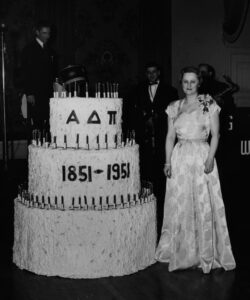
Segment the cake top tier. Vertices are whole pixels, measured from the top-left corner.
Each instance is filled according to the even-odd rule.
[[[86,145],[86,140],[87,138],[91,149],[91,144],[96,146],[96,141],[100,140],[100,148],[105,147],[105,140],[106,136],[110,140],[114,141],[116,135],[120,135],[122,130],[121,124],[122,124],[122,98],[87,98],[74,97],[70,98],[52,98],[50,101],[50,126],[51,136],[56,139],[58,147],[63,147],[66,142],[68,147],[75,147],[77,141],[80,147]]]

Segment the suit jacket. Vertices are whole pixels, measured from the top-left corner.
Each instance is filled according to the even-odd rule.
[[[167,115],[165,111],[169,103],[173,101],[178,99],[178,93],[176,89],[171,86],[164,83],[160,81],[153,101],[151,101],[148,88],[149,87],[147,81],[139,85],[135,94],[135,126],[137,139],[138,143],[143,145],[146,140],[152,136],[154,137],[155,143],[155,148],[162,149],[163,153],[165,149],[165,140],[167,132]]]
[[[49,99],[52,95],[53,89],[53,81],[55,74],[54,54],[51,49],[47,46],[43,49],[35,39],[23,49],[21,57],[21,64],[22,80],[23,90],[26,95],[35,95],[36,99],[36,105],[43,106],[48,104]]]

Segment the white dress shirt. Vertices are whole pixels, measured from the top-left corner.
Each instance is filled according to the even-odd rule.
[[[159,81],[157,81],[157,83],[149,85],[148,88],[150,98],[153,103],[153,101],[155,96],[159,83]]]
[[[36,40],[43,49],[44,45],[44,44],[40,39],[36,38]]]

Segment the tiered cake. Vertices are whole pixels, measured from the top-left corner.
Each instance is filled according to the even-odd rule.
[[[146,267],[153,263],[156,243],[156,216],[155,199],[150,189],[141,188],[139,169],[139,158],[138,145],[135,143],[133,133],[123,137],[121,128],[122,116],[122,98],[91,98],[63,97],[55,97],[50,100],[50,129],[51,139],[39,133],[34,135],[32,143],[29,147],[29,175],[28,190],[20,190],[19,195],[15,200],[13,261],[19,267],[42,275],[78,278],[92,278],[130,274]]]

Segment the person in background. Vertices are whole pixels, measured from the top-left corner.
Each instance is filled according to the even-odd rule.
[[[53,93],[53,82],[55,78],[55,72],[56,68],[54,51],[49,47],[48,43],[51,33],[51,26],[45,21],[39,21],[36,26],[35,31],[35,39],[25,46],[21,54],[21,68],[23,92],[27,99],[28,109],[28,118],[30,121],[31,129],[37,129],[42,130],[46,127],[48,127],[49,121],[49,100]]]
[[[145,181],[153,182],[153,191],[157,198],[158,234],[160,231],[163,215],[163,205],[165,189],[165,177],[162,170],[162,165],[165,158],[165,147],[164,147],[167,128],[167,117],[165,111],[169,103],[178,99],[178,94],[176,89],[170,85],[165,83],[162,78],[160,66],[154,62],[149,62],[145,67],[145,81],[141,82],[136,88],[133,94],[134,120],[134,126],[136,135],[136,139],[140,147],[140,162],[141,178]]]
[[[164,172],[167,177],[163,225],[160,240],[156,252],[156,259],[161,262],[167,262],[169,271],[196,267],[201,269],[204,273],[208,273],[215,268],[223,268],[230,271],[236,266],[231,247],[228,231],[224,205],[222,197],[215,156],[219,141],[219,116],[220,108],[211,96],[198,94],[198,89],[201,81],[199,69],[194,67],[187,67],[181,70],[181,83],[185,97],[170,104],[167,109],[168,119],[168,131],[166,141],[166,154]],[[210,143],[208,143],[208,136],[211,135]]]
[[[228,165],[232,166],[231,161],[232,151],[237,151],[232,146],[236,144],[235,140],[236,138],[234,129],[235,117],[236,106],[235,106],[233,94],[239,90],[239,86],[233,82],[229,76],[224,75],[225,82],[219,81],[216,77],[216,73],[214,68],[210,65],[206,63],[200,63],[198,67],[201,74],[201,78],[202,80],[199,89],[200,94],[210,94],[220,107],[221,108],[220,117],[220,127],[221,137],[219,146],[216,155],[219,171],[222,180],[226,179],[227,175],[231,172],[232,168],[228,169]]]

